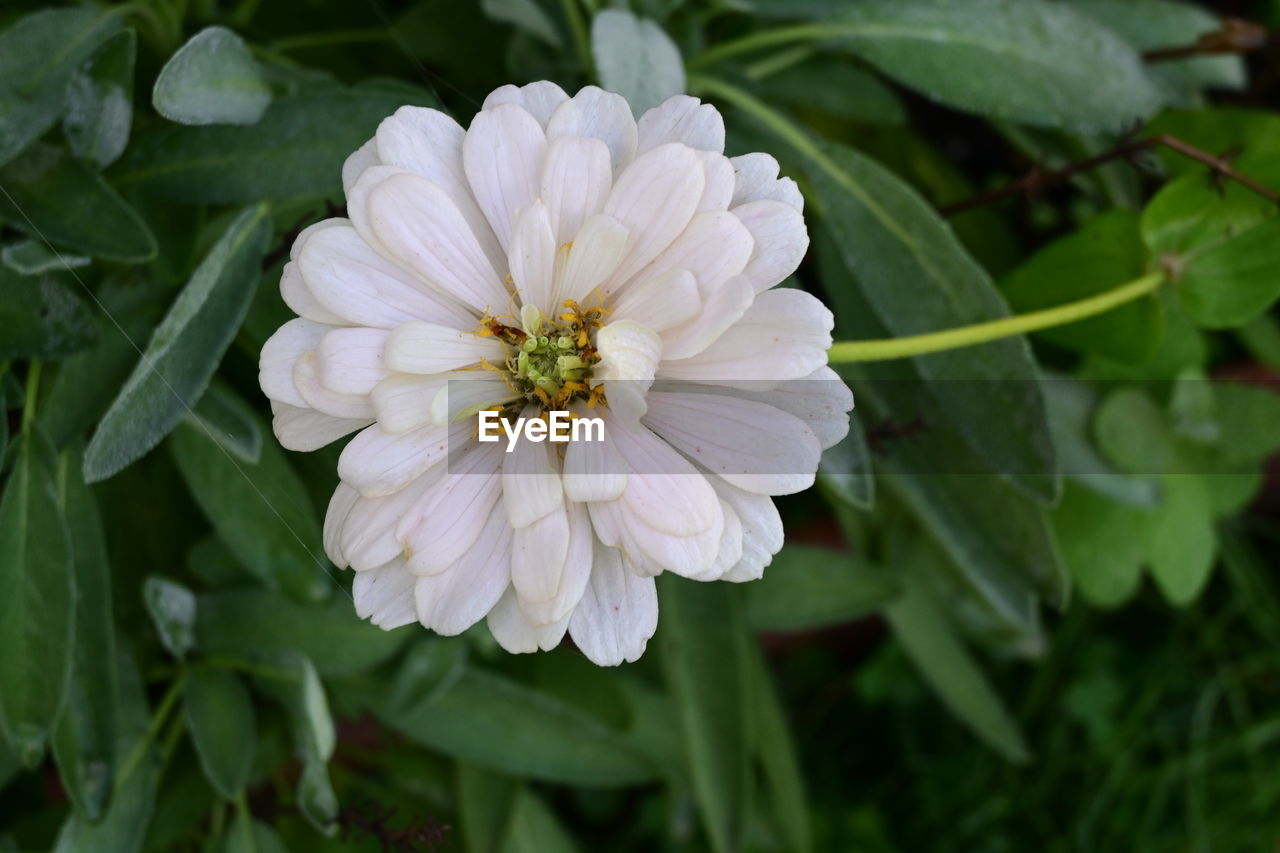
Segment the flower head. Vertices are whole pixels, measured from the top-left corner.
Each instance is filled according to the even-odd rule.
[[[589,86],[571,98],[551,82],[495,90],[467,129],[436,110],[402,107],[343,166],[349,219],[328,219],[299,234],[280,282],[284,299],[299,316],[282,327],[262,349],[260,382],[273,405],[275,434],[289,449],[312,450],[358,430],[342,452],[325,526],[325,550],[336,565],[356,570],[353,594],[359,615],[386,629],[417,621],[442,634],[458,634],[485,617],[496,640],[513,653],[553,648],[567,631],[590,660],[606,665],[638,658],[657,624],[654,576],[666,570],[699,580],[758,578],[782,544],[782,526],[770,497],[810,486],[822,450],[844,437],[853,398],[825,364],[833,317],[819,301],[798,289],[774,288],[797,267],[809,244],[798,190],[766,153],[726,159],[722,118],[712,106],[678,95],[635,120],[624,98]],[[530,419],[558,412],[601,420],[602,441],[482,443],[473,414],[486,411]]]

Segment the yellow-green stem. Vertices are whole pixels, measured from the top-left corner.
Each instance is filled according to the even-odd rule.
[[[1098,315],[1154,292],[1165,282],[1165,274],[1156,272],[1091,297],[1040,311],[1017,315],[983,323],[925,334],[872,341],[844,341],[835,343],[828,354],[830,363],[844,363],[888,360],[909,357],[970,346],[1067,324]]]

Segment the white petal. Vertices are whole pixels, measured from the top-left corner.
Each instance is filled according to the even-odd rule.
[[[565,508],[568,525],[568,545],[561,569],[556,575],[554,593],[542,601],[533,600],[524,587],[516,585],[520,609],[532,624],[543,625],[565,621],[581,598],[589,579],[592,565],[595,537],[589,514],[585,505],[569,503]],[[513,555],[513,582],[518,573],[516,565],[518,550]],[[522,531],[516,531],[517,548]],[[542,525],[547,519],[542,519],[533,526]]]
[[[685,536],[668,533],[648,526],[637,513],[625,506],[625,494],[619,514],[621,522],[623,560],[630,570],[650,577],[668,571],[687,577],[698,579],[710,578],[716,566],[716,558],[721,549],[723,533],[726,522],[719,499],[711,498],[712,524],[705,530]],[[596,505],[592,505],[593,520]],[[632,475],[629,485],[637,478]]]
[[[405,173],[387,178],[369,193],[367,205],[372,229],[390,255],[442,294],[480,311],[491,309],[499,313],[506,308],[509,298],[499,274],[483,250],[461,212],[445,191],[435,184],[417,175]]]
[[[419,576],[415,585],[416,606],[419,620],[423,625],[445,636],[459,634],[486,616],[498,602],[510,583],[512,531],[501,511],[490,512],[486,524],[473,547],[450,569],[437,575]]]
[[[337,568],[346,568],[349,564],[341,547],[341,535],[347,518],[360,496],[357,490],[340,481],[328,505],[323,527],[323,546],[327,557]]]
[[[636,283],[623,291],[613,306],[612,315],[615,321],[630,320],[656,332],[662,332],[682,324],[698,315],[701,304],[697,280],[693,274],[685,269],[673,269]]]
[[[308,408],[297,407],[273,401],[271,405],[273,416],[273,431],[283,447],[290,450],[307,452],[318,449],[370,424],[371,420],[336,418]]]
[[[637,141],[637,128],[629,106],[624,97],[593,86],[583,87],[572,99],[563,103],[556,109],[547,125],[547,138],[566,137],[581,137],[599,139],[609,148],[613,174],[617,176],[635,157]]]
[[[404,547],[395,534],[400,521],[423,494],[444,476],[446,465],[441,462],[436,464],[397,492],[379,497],[368,498],[360,497],[348,514],[341,533],[341,552],[354,570],[364,571],[376,568],[391,560],[404,555]]]
[[[375,626],[389,630],[414,622],[417,617],[416,613],[414,587],[416,578],[406,570],[402,560],[395,560],[380,568],[358,573],[353,582],[352,595],[356,611],[360,618],[370,620]]]
[[[372,227],[368,204],[369,197],[374,190],[391,177],[413,173],[398,166],[378,165],[365,169],[353,185],[347,189],[347,212],[350,223],[370,247],[380,254],[390,257],[380,238]]]
[[[751,257],[744,272],[757,292],[765,290],[781,282],[798,267],[808,249],[809,239],[802,215],[795,209],[780,201],[761,200],[735,207],[732,213],[746,225],[755,242]]]
[[[540,201],[535,201],[518,214],[508,257],[513,283],[524,305],[534,305],[550,311],[552,294],[554,265],[557,246],[547,206]]]
[[[724,524],[714,563],[704,572],[695,579],[708,581],[719,579],[736,566],[741,560],[744,548],[742,523],[732,505],[721,498],[720,507],[724,520]]]
[[[743,272],[752,256],[753,238],[744,223],[731,213],[720,211],[709,211],[696,215],[680,235],[668,246],[634,279],[618,291],[620,296],[646,278],[673,269],[686,269],[693,273],[699,284],[699,294],[705,302],[719,285],[730,278]]]
[[[519,87],[509,84],[496,89],[486,97],[481,109],[490,110],[501,104],[513,104],[524,109],[545,128],[556,108],[570,98],[557,84],[547,81],[538,81]]]
[[[736,275],[714,287],[706,296],[704,305],[697,315],[679,327],[669,330],[662,335],[664,361],[688,358],[701,353],[744,316],[753,302],[755,294],[750,282],[742,275]]]
[[[409,320],[420,320],[457,325],[470,325],[467,313],[379,254],[351,226],[327,228],[311,238],[301,252],[296,263],[309,290],[324,307],[355,325],[389,329]]]
[[[463,143],[463,159],[466,176],[480,208],[486,216],[502,248],[508,250],[515,215],[537,197],[541,172],[546,149],[546,134],[537,120],[522,107],[508,103],[480,111],[473,119]]]
[[[566,499],[577,502],[610,501],[620,497],[626,485],[627,477],[625,464],[612,441],[607,424],[602,441],[573,441],[565,446],[565,451],[562,480]],[[575,411],[581,416],[597,416],[597,412],[583,408]]]
[[[270,399],[303,409],[309,406],[294,385],[293,376],[294,366],[302,355],[318,346],[324,335],[334,328],[301,318],[284,323],[264,344],[259,357],[259,383],[265,395]]]
[[[644,413],[644,396],[652,382],[662,354],[662,341],[656,333],[633,321],[620,319],[601,328],[596,337],[596,346],[600,355],[591,383],[593,387],[608,382],[605,393],[612,411],[621,417],[634,420]]]
[[[769,497],[748,493],[731,485],[719,478],[713,478],[711,482],[717,493],[736,513],[742,528],[742,553],[739,562],[722,575],[722,579],[739,582],[761,578],[765,568],[784,544],[784,531],[781,518],[773,502]]]
[[[338,474],[341,479],[356,488],[366,497],[375,497],[396,492],[446,457],[453,438],[447,428],[430,425],[404,433],[388,433],[378,424],[361,432],[343,450],[338,462]]]
[[[788,412],[804,421],[817,437],[824,450],[838,443],[847,435],[849,428],[849,412],[855,407],[852,392],[831,367],[822,367],[802,379],[773,384],[768,382],[756,383],[744,389],[736,389],[712,385],[691,386],[683,382],[654,384],[653,390],[695,390],[699,393],[726,394],[766,403]]]
[[[513,537],[512,570],[512,582],[519,598],[533,602],[544,602],[555,597],[560,585],[569,551],[570,535],[568,513],[561,507],[527,526],[516,528]]]
[[[725,142],[725,133],[723,121],[718,111],[712,106],[687,95],[674,95],[659,105],[645,112],[638,122],[638,151],[642,153],[663,143],[680,142],[692,148],[723,152]]]
[[[739,487],[754,493],[775,495],[799,492],[812,485],[821,454],[819,441],[803,421],[787,412],[764,403],[721,395],[674,392],[654,392],[649,395],[649,408],[643,422],[661,438],[701,466]]]
[[[381,329],[357,328],[344,328],[328,332],[321,341],[316,351],[317,355],[320,381],[326,387],[334,391],[345,394],[368,395],[377,384],[389,375],[383,364],[383,353],[388,333]]]
[[[707,479],[674,449],[643,426],[632,427],[620,425],[617,418],[611,418],[606,429],[612,431],[612,438],[627,467],[628,473],[627,485],[620,500],[629,514],[634,515],[639,522],[655,531],[679,537],[701,534],[714,526],[719,515],[718,500]]]
[[[560,137],[550,140],[541,178],[540,195],[548,208],[557,246],[574,239],[587,218],[601,211],[612,186],[613,175],[608,147],[598,139],[574,137]]]
[[[624,570],[619,553],[614,549],[597,546],[589,584],[570,621],[569,633],[577,646],[592,662],[602,666],[612,666],[639,659],[656,628],[658,613],[656,588],[653,579],[638,577]]]
[[[731,202],[735,186],[735,174],[731,163],[723,154],[711,151],[698,151],[697,153],[704,169],[705,183],[702,195],[696,207],[698,212],[727,210]]]
[[[614,218],[606,215],[594,215],[586,221],[568,249],[553,299],[553,306],[561,306],[565,300],[584,302],[592,291],[613,276],[627,248],[630,232]]]
[[[410,570],[419,575],[437,574],[450,568],[475,544],[489,516],[496,514],[506,518],[497,506],[503,488],[499,474],[502,452],[498,445],[485,445],[472,448],[459,459],[451,459],[443,477],[429,488],[402,518],[397,528],[397,537],[405,546]]]
[[[503,500],[507,517],[513,528],[521,528],[527,526],[560,508],[563,503],[563,492],[554,445],[549,442],[535,442],[520,436],[510,453],[503,452],[502,477]],[[522,416],[529,420],[538,411],[534,406],[528,406]]]
[[[437,377],[448,376],[447,381],[435,394],[431,402],[430,413],[431,420],[438,424],[449,424],[461,417],[475,414],[479,411],[515,399],[518,395],[506,380],[491,372],[487,372],[478,376],[476,371],[460,371],[449,374],[436,374]]]
[[[347,321],[321,304],[312,293],[306,284],[296,262],[291,260],[285,264],[282,270],[280,284],[280,293],[285,304],[296,314],[303,318],[330,325],[345,325]]]
[[[389,433],[396,433],[415,428],[432,422],[431,411],[433,401],[437,393],[445,387],[450,377],[456,377],[464,374],[452,372],[423,376],[411,374],[393,374],[378,384],[371,393],[371,400],[380,426]]]
[[[334,417],[357,420],[371,419],[375,416],[372,405],[367,395],[355,395],[338,393],[323,385],[320,380],[317,354],[312,350],[301,356],[295,364],[293,376],[294,385],[309,407]]]
[[[342,169],[342,181],[345,193],[349,191],[366,169],[383,164],[378,155],[376,140],[370,139],[345,159]]]
[[[522,613],[513,589],[509,588],[488,615],[487,624],[494,638],[505,651],[515,654],[530,653],[540,650],[549,651],[558,645],[566,632],[570,618],[568,614],[556,622],[535,625]]]
[[[771,199],[788,204],[799,212],[803,212],[803,198],[792,178],[778,179],[779,165],[775,158],[766,153],[750,153],[730,159],[736,174],[736,184],[731,207],[763,199]]]
[[[386,366],[395,371],[418,374],[433,374],[477,364],[482,360],[501,365],[505,360],[506,350],[500,341],[492,337],[480,337],[472,332],[430,323],[414,322],[401,325],[393,330],[388,338],[384,357]]]

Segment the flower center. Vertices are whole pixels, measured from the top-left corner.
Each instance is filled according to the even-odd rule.
[[[573,299],[564,303],[565,311],[554,321],[546,317],[534,306],[527,305],[522,309],[518,326],[503,323],[504,318],[484,317],[478,335],[496,337],[507,345],[508,355],[502,368],[492,365],[487,367],[503,373],[509,384],[529,402],[541,405],[544,410],[563,409],[575,400],[585,400],[589,408],[604,401],[603,387],[591,388],[592,367],[601,359],[594,346],[594,334],[606,312],[603,308],[582,309]]]

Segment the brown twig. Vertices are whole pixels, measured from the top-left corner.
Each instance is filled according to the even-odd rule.
[[[1280,206],[1280,193],[1237,171],[1226,156],[1215,156],[1169,134],[1158,134],[1147,138],[1123,140],[1111,149],[1055,170],[1044,170],[1037,166],[1016,181],[939,208],[944,215],[952,215],[963,211],[993,203],[1012,196],[1023,195],[1033,196],[1039,190],[1116,160],[1130,160],[1139,153],[1158,147],[1163,147],[1208,166],[1217,176],[1234,181],[1274,203]]]
[[[1162,62],[1204,55],[1237,54],[1259,49],[1268,45],[1269,35],[1267,28],[1253,22],[1236,18],[1224,18],[1218,30],[1202,34],[1194,44],[1153,50],[1143,53],[1142,58],[1147,62]]]

